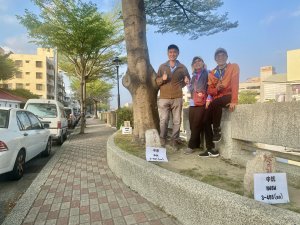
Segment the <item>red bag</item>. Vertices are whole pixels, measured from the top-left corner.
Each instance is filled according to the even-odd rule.
[[[202,106],[206,104],[206,94],[205,94],[201,92],[199,93],[203,94],[200,96],[199,97],[198,92],[194,91],[193,94],[194,105],[197,106]]]

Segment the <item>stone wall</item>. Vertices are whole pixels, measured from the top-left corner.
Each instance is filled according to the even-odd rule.
[[[107,142],[107,160],[109,167],[117,177],[121,178],[125,184],[145,198],[179,220],[182,224],[189,225],[207,224],[222,225],[238,225],[253,224],[276,225],[296,225],[300,220],[300,214],[258,202],[254,200],[232,193],[223,190],[201,182],[164,169],[144,160],[131,155],[115,146],[112,135]]]

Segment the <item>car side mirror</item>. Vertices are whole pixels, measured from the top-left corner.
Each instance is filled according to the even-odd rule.
[[[46,123],[42,125],[44,126],[43,127],[47,129],[49,129],[49,125],[50,124]]]

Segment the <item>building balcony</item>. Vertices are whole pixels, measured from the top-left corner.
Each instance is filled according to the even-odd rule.
[[[50,79],[47,79],[47,85],[54,86],[54,80]]]
[[[52,76],[50,77],[54,77],[54,70],[47,70],[47,75]]]

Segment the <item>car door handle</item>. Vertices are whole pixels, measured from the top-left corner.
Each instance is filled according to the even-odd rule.
[[[28,133],[25,133],[22,135],[27,136],[28,136]]]

